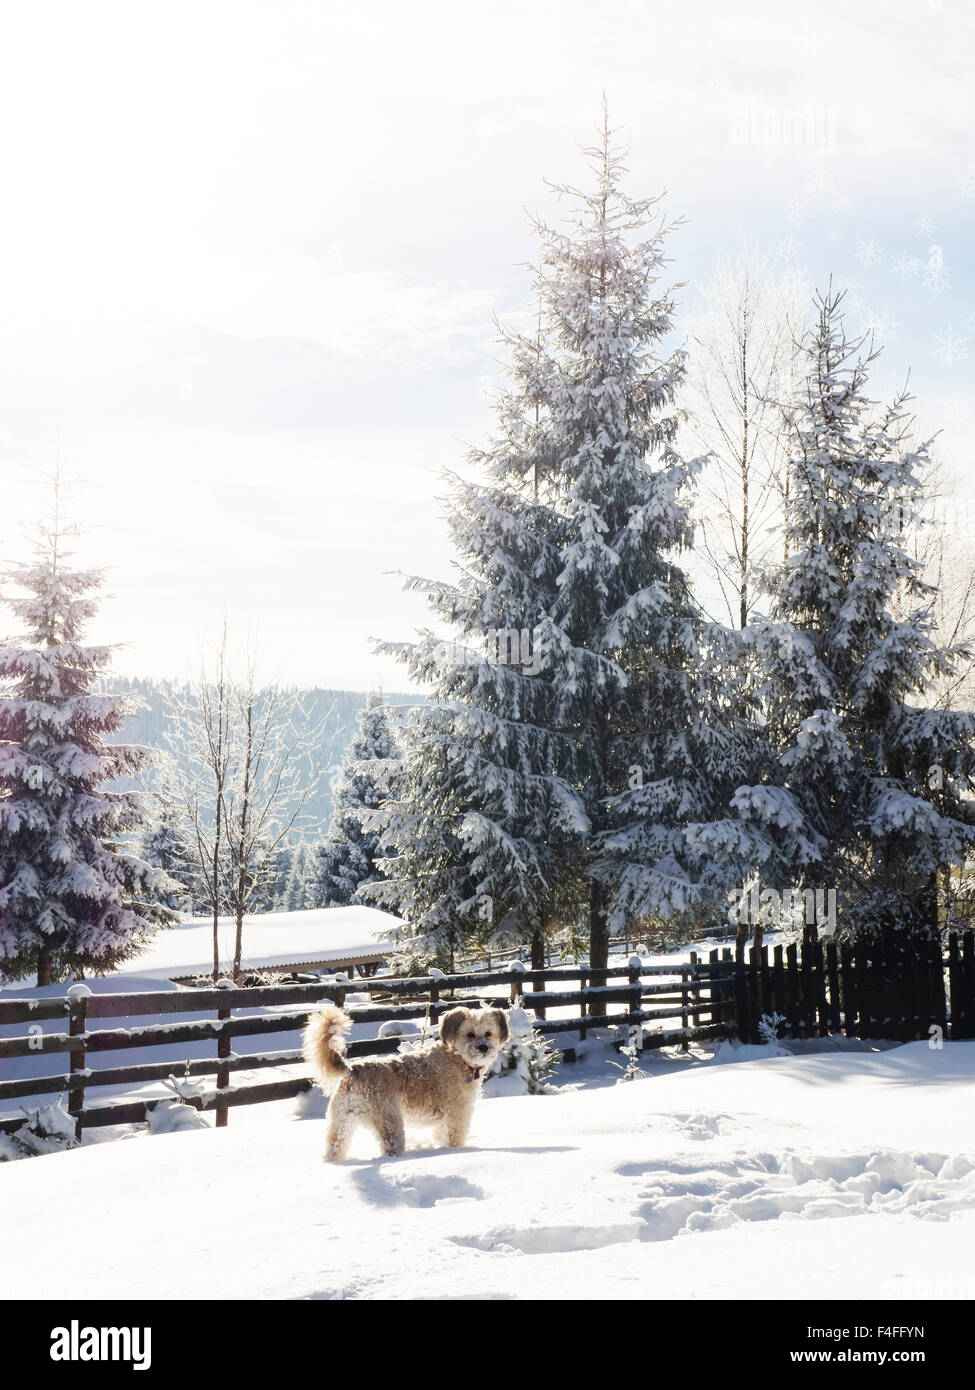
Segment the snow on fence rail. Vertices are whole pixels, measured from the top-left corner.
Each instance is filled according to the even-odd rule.
[[[0,1102],[66,1090],[79,1137],[84,1128],[144,1122],[155,1099],[85,1106],[85,1094],[90,1087],[125,1086],[164,1080],[180,1069],[186,1077],[215,1077],[213,1092],[185,1098],[195,1109],[215,1112],[217,1125],[226,1125],[231,1107],[298,1096],[315,1084],[309,1074],[234,1089],[229,1080],[234,1071],[304,1065],[300,1050],[285,1050],[253,1055],[233,1053],[232,1038],[299,1031],[316,1005],[327,999],[344,1006],[347,995],[369,993],[371,1003],[346,1005],[353,1022],[370,1024],[429,1017],[433,1023],[451,1007],[504,1001],[503,988],[538,1015],[537,1031],[549,1035],[577,1032],[583,1040],[594,1027],[640,1028],[642,1048],[654,1048],[725,1035],[732,1028],[734,964],[729,951],[712,951],[706,963],[692,953],[690,961],[667,965],[630,964],[599,969],[576,965],[533,970],[517,967],[450,975],[407,978],[372,977],[347,983],[194,989],[175,992],[92,994],[75,989],[67,999],[0,999],[0,1026],[67,1018],[69,1031],[0,1038],[0,1060],[37,1054],[67,1054],[68,1066],[44,1076],[0,1081]],[[216,1042],[216,1055],[177,1063],[162,1061],[98,1069],[90,1066],[92,1054],[167,1044]],[[164,1014],[196,1014],[213,1009],[215,1019],[164,1022],[133,1028],[89,1028],[90,1021]],[[349,1057],[373,1056],[398,1051],[400,1037],[350,1040]],[[549,1019],[548,1010],[577,1005],[578,1014]],[[9,1132],[23,1124],[23,1117],[0,1119],[0,1132]],[[664,1019],[680,1021],[680,1027],[666,1030],[642,1027]],[[274,1012],[235,1016],[244,1009],[270,1009]],[[547,986],[577,983],[577,988],[547,990]]]

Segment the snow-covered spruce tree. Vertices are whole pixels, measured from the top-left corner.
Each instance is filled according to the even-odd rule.
[[[300,842],[289,851],[289,866],[285,879],[285,886],[276,906],[287,912],[302,910],[310,906],[310,880],[313,869],[313,856],[309,846],[304,842]]]
[[[383,876],[376,862],[379,852],[379,831],[364,824],[364,813],[375,811],[389,794],[389,782],[401,754],[390,726],[389,712],[381,691],[370,691],[357,717],[357,732],[345,750],[334,797],[334,806],[326,838],[316,847],[309,877],[309,905],[329,907],[363,901],[359,891]]]
[[[140,850],[142,857],[149,865],[162,871],[171,882],[169,888],[159,894],[158,900],[169,909],[194,914],[201,904],[202,896],[195,850],[182,805],[170,786],[163,782],[150,801],[154,817],[141,839]]]
[[[912,442],[913,422],[904,392],[882,410],[866,396],[870,366],[880,352],[846,337],[839,293],[818,298],[817,322],[803,340],[804,379],[786,420],[791,439],[791,491],[785,514],[786,560],[765,576],[770,615],[745,633],[758,655],[771,763],[766,785],[741,787],[734,800],[745,825],[763,824],[773,839],[801,819],[786,857],[794,856],[793,882],[800,887],[836,892],[840,930],[846,936],[866,936],[886,925],[901,929],[907,940],[929,937],[938,930],[937,875],[942,866],[960,864],[975,838],[971,793],[975,771],[975,715],[924,706],[933,684],[950,674],[962,648],[941,647],[932,639],[935,592],[924,580],[907,538],[918,519],[928,444]]]
[[[59,517],[57,482],[52,523],[40,529],[34,563],[17,568],[7,578],[26,593],[4,599],[25,628],[22,640],[0,643],[0,939],[0,971],[14,979],[35,971],[41,985],[75,970],[108,971],[135,954],[153,928],[172,920],[171,914],[154,898],[171,887],[167,878],[123,846],[122,837],[144,825],[144,809],[138,793],[109,789],[116,778],[135,775],[148,758],[146,749],[104,742],[122,724],[127,708],[125,700],[90,690],[111,659],[111,647],[82,645],[83,626],[97,609],[91,593],[101,583],[101,572],[69,569],[63,547],[67,532]]]
[[[447,644],[428,632],[415,644],[387,644],[433,692],[431,702],[410,712],[400,793],[382,811],[390,885],[418,933],[447,943],[514,920],[540,963],[545,930],[586,911],[592,964],[605,963],[610,924],[706,908],[729,890],[743,852],[750,865],[768,848],[768,836],[738,826],[721,860],[694,860],[685,827],[711,818],[747,774],[749,742],[723,689],[732,665],[734,635],[704,624],[676,556],[691,539],[692,523],[680,494],[696,469],[674,453],[675,400],[684,372],[683,353],[665,351],[674,301],[660,285],[667,228],[652,199],[633,200],[622,191],[623,161],[604,120],[599,146],[587,152],[596,174],[593,192],[555,187],[576,211],[568,233],[535,223],[541,247],[536,335],[506,332],[511,384],[500,394],[496,440],[471,456],[488,482],[453,480],[449,524],[461,566],[456,584],[410,580],[460,638]]]

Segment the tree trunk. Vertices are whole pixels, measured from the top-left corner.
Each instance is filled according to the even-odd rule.
[[[239,903],[236,912],[235,948],[232,977],[235,984],[240,984],[242,949],[242,937],[243,905]]]
[[[43,951],[38,955],[37,968],[37,982],[38,986],[46,986],[52,984],[52,961],[51,952]]]
[[[603,969],[607,967],[609,948],[608,907],[606,891],[602,885],[594,881],[591,886],[590,897],[590,938],[589,965],[596,969]],[[605,1006],[591,1003],[588,1013],[598,1014]]]
[[[531,966],[533,970],[541,970],[545,968],[545,940],[544,931],[541,926],[537,926],[533,931],[531,938]]]

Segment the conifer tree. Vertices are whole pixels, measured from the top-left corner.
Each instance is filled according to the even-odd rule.
[[[173,919],[155,897],[171,887],[165,874],[150,867],[125,845],[125,837],[143,827],[145,815],[139,794],[110,788],[115,779],[137,773],[148,757],[145,749],[105,741],[119,730],[128,708],[124,699],[91,691],[111,659],[112,647],[84,645],[83,628],[98,606],[92,595],[102,581],[100,571],[71,569],[64,547],[69,531],[61,519],[60,479],[55,476],[53,518],[39,529],[34,562],[15,569],[7,578],[25,593],[4,599],[24,627],[23,638],[0,645],[0,971],[14,979],[35,971],[40,985],[65,976],[70,970],[108,971],[133,956],[155,927]]]
[[[381,692],[371,691],[357,717],[357,731],[344,753],[334,798],[334,808],[326,837],[317,847],[308,873],[307,898],[316,906],[336,906],[364,900],[360,892],[383,876],[376,864],[379,849],[379,832],[366,824],[369,812],[375,812],[388,795],[390,776],[400,754],[390,725],[389,712]]]
[[[289,866],[280,900],[282,910],[286,912],[300,912],[309,905],[309,881],[312,871],[312,858],[308,846],[303,841],[291,849],[288,854]]]
[[[938,645],[933,638],[935,589],[924,581],[908,537],[921,520],[922,476],[929,462],[929,442],[914,443],[906,391],[881,410],[867,396],[870,369],[880,350],[845,335],[840,295],[831,290],[817,301],[817,322],[802,341],[803,381],[785,419],[791,442],[791,491],[785,514],[786,560],[765,576],[770,615],[745,633],[758,658],[770,761],[766,785],[742,787],[734,799],[745,824],[762,824],[777,839],[781,822],[802,823],[790,852],[795,885],[836,892],[840,930],[849,937],[872,933],[885,925],[900,929],[907,939],[930,939],[938,930],[937,875],[942,866],[961,863],[975,836],[971,796],[975,766],[975,715],[925,705],[925,697],[967,651]]]
[[[141,855],[148,864],[162,871],[171,882],[171,887],[160,895],[159,901],[172,910],[194,913],[202,897],[194,847],[191,842],[191,832],[176,794],[164,783],[152,797],[155,817],[141,839]]]
[[[624,160],[604,119],[599,146],[587,152],[596,178],[592,192],[555,186],[574,211],[569,232],[535,223],[540,245],[537,334],[505,333],[511,381],[498,400],[498,432],[490,447],[471,456],[488,481],[480,485],[453,478],[449,525],[461,561],[457,584],[409,581],[426,594],[439,620],[460,631],[454,644],[425,633],[415,644],[387,644],[433,692],[432,701],[411,711],[399,794],[382,811],[392,884],[416,930],[443,945],[479,931],[486,915],[496,927],[514,920],[539,960],[547,927],[586,914],[592,964],[605,963],[610,925],[712,908],[745,863],[775,848],[762,832],[738,825],[720,862],[698,857],[687,827],[711,822],[751,766],[744,710],[728,685],[735,658],[734,635],[704,623],[677,555],[692,539],[692,522],[682,495],[697,469],[675,454],[676,399],[684,374],[684,354],[666,348],[675,303],[661,285],[667,227],[654,199],[633,200],[623,191]]]

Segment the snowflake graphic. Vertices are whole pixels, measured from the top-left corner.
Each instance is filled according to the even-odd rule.
[[[935,345],[931,352],[945,367],[950,369],[958,362],[967,360],[968,354],[967,337],[955,331],[954,327],[948,327],[944,333],[935,335]]]
[[[967,199],[975,199],[975,164],[971,164],[963,176],[960,182],[960,190],[963,197]]]
[[[922,236],[932,235],[936,229],[936,224],[933,218],[927,215],[921,215],[914,224],[915,231]]]
[[[780,240],[777,244],[776,249],[776,254],[786,260],[793,260],[797,258],[801,249],[799,242],[794,238],[788,237]]]
[[[905,253],[901,253],[891,258],[889,269],[891,274],[901,282],[906,282],[916,277],[922,268],[922,261],[918,258]]]
[[[800,196],[796,196],[787,203],[785,207],[785,214],[788,221],[796,225],[800,225],[806,218],[808,214],[808,203],[806,199]]]
[[[830,195],[839,196],[833,178],[825,169],[819,168],[806,182],[803,188],[803,193],[814,199],[823,199]]]
[[[928,266],[924,271],[921,282],[925,290],[934,297],[938,297],[951,287],[951,269],[947,265],[936,265]]]
[[[898,328],[897,322],[889,312],[885,311],[878,312],[867,310],[862,317],[859,330],[862,334],[871,335],[880,343],[891,342],[896,339]]]
[[[857,259],[864,265],[869,267],[877,264],[883,257],[884,249],[874,237],[866,241],[862,240],[858,241],[855,253]]]
[[[838,243],[843,238],[843,233],[840,229],[833,227],[828,230],[826,234],[828,240],[833,243]]]

